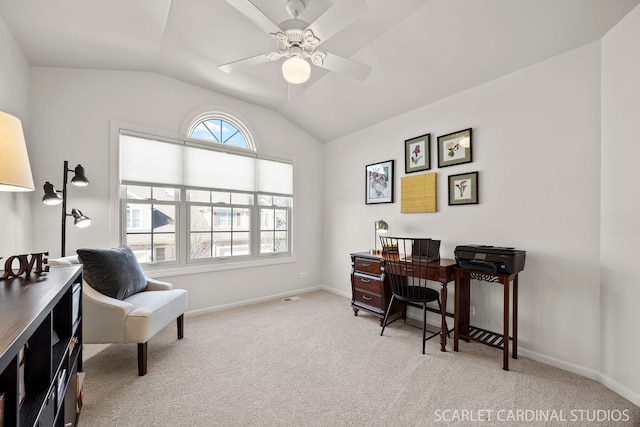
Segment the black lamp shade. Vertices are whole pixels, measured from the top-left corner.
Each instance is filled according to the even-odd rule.
[[[89,184],[89,180],[86,178],[84,169],[81,165],[77,165],[74,171],[75,172],[74,176],[71,180],[71,183],[76,186],[86,186]]]
[[[90,218],[83,215],[81,211],[77,209],[72,209],[71,214],[74,218],[74,225],[79,228],[84,228],[88,227],[91,223],[91,219]]]
[[[45,193],[42,199],[42,203],[49,205],[57,205],[63,202],[62,197],[56,190],[53,184],[46,182],[43,187]]]

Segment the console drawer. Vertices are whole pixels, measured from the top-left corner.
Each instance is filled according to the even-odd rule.
[[[383,260],[376,260],[365,258],[356,258],[354,267],[355,271],[367,272],[371,274],[378,275],[382,273],[382,266]]]
[[[382,282],[379,277],[374,277],[358,273],[354,273],[354,288],[362,290],[378,295],[382,295],[382,287],[381,289]]]
[[[382,308],[382,299],[380,295],[376,295],[368,293],[364,291],[356,289],[354,292],[354,296],[355,302],[361,304],[369,306],[375,309],[375,311],[382,313],[386,307]]]

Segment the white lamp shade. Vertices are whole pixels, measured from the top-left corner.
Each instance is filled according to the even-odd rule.
[[[9,191],[13,192],[28,191],[34,191],[34,185],[27,151],[21,121],[16,117],[0,111],[0,191]]]
[[[309,63],[305,60],[301,58],[294,57],[286,60],[282,65],[282,72],[284,77],[289,83],[296,84],[300,84],[305,82],[310,78],[311,67]]]

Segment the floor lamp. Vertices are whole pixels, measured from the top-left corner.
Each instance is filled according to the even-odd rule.
[[[77,209],[72,209],[70,214],[67,211],[67,195],[68,173],[74,171],[74,175],[70,182],[76,186],[87,186],[89,182],[85,175],[84,169],[81,165],[77,165],[75,169],[69,169],[68,163],[65,159],[63,173],[63,184],[62,191],[58,191],[48,180],[44,185],[44,195],[42,199],[43,204],[54,205],[62,204],[61,231],[61,256],[65,257],[66,235],[66,219],[69,215],[74,217],[74,225],[79,228],[83,228],[88,227],[91,223],[91,219],[83,215],[81,211]]]

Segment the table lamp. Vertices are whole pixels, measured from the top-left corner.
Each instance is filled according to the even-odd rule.
[[[28,155],[21,122],[18,118],[4,112],[0,112],[0,159],[2,159],[2,167],[0,167],[0,191],[16,192],[29,191],[33,191],[34,187]]]

